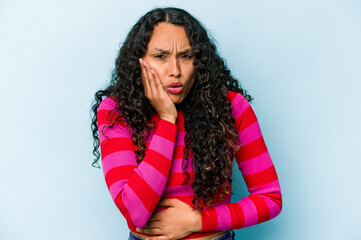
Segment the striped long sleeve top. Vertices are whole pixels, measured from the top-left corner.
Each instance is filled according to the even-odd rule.
[[[104,128],[107,124],[111,124],[119,112],[113,110],[117,107],[113,97],[107,97],[101,103],[98,109],[97,116],[103,171],[108,189],[113,200],[127,222],[129,229],[136,233],[136,227],[144,227],[153,212],[158,211],[157,204],[161,198],[176,198],[195,208],[192,201],[194,195],[191,183],[182,185],[186,177],[182,169],[185,130],[183,112],[179,110],[177,120],[175,124],[159,118],[157,112],[153,115],[152,119],[156,124],[146,142],[146,149],[145,156],[141,163],[137,165],[135,153],[137,149],[132,140],[132,132],[128,130],[123,121],[119,121],[111,128]],[[272,219],[280,213],[282,206],[282,200],[279,182],[274,166],[264,141],[255,113],[245,98],[241,94],[228,90],[227,98],[233,105],[232,116],[235,120],[235,126],[242,146],[236,153],[234,157],[237,162],[250,194],[237,202],[231,204],[231,195],[209,207],[205,207],[201,212],[202,224],[202,232],[190,234],[186,239],[196,238],[212,234],[216,231],[238,229],[254,225]],[[190,166],[187,171],[190,175],[195,174]],[[109,119],[108,115],[109,110],[113,113]],[[191,154],[188,159],[192,161]]]

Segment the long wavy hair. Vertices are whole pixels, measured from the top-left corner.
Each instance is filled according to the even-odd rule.
[[[138,148],[135,153],[139,164],[145,156],[146,144],[151,129],[155,126],[151,119],[151,115],[156,112],[145,95],[141,77],[141,71],[138,59],[144,56],[154,28],[158,23],[165,22],[184,27],[194,53],[195,82],[189,94],[177,108],[181,107],[184,114],[185,141],[183,165],[183,171],[188,176],[184,184],[192,184],[194,193],[193,204],[199,209],[206,205],[214,205],[214,199],[224,199],[231,193],[233,156],[240,146],[240,142],[237,132],[234,128],[235,120],[231,115],[232,105],[227,99],[227,91],[229,90],[240,93],[250,102],[252,98],[240,85],[238,81],[232,76],[224,61],[217,52],[215,45],[208,35],[206,30],[201,23],[187,12],[178,8],[157,8],[147,13],[132,27],[120,49],[117,57],[109,86],[95,93],[95,101],[92,107],[92,115],[93,153],[95,157],[92,166],[100,168],[97,162],[100,157],[99,148],[100,147],[97,122],[97,110],[102,100],[106,97],[111,96],[115,97],[120,114],[109,127],[113,127],[121,116],[133,130],[132,139],[134,143]],[[192,177],[185,171],[190,163],[194,173]],[[192,161],[189,161],[190,154],[193,155]]]

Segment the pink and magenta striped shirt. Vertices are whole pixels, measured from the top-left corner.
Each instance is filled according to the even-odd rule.
[[[176,124],[159,118],[157,113],[153,115],[153,120],[156,124],[146,143],[146,153],[142,162],[138,165],[136,161],[135,151],[137,149],[132,140],[132,135],[122,121],[117,121],[113,128],[104,128],[105,137],[101,131],[105,125],[112,123],[118,113],[112,114],[112,118],[107,118],[109,112],[116,108],[116,103],[112,97],[107,97],[101,103],[98,109],[97,115],[102,162],[106,184],[116,205],[126,219],[130,230],[137,232],[135,227],[144,227],[153,212],[158,211],[157,204],[161,198],[176,198],[188,204],[194,208],[192,201],[194,194],[191,184],[182,185],[186,177],[182,169],[185,130],[183,112],[179,110]],[[229,90],[227,97],[233,107],[232,116],[235,120],[235,126],[241,143],[241,147],[234,156],[246,183],[250,195],[237,202],[231,204],[231,195],[227,198],[201,211],[202,223],[202,232],[192,234],[185,239],[196,238],[212,234],[216,231],[238,229],[254,225],[276,217],[280,213],[282,206],[282,198],[278,178],[272,161],[262,136],[261,130],[253,110],[245,98],[240,94]],[[191,177],[194,173],[190,166],[187,170]],[[192,154],[188,159],[192,161]]]

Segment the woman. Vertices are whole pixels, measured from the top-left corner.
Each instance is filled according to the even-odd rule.
[[[277,175],[265,144],[255,115],[248,102],[253,99],[238,85],[237,80],[232,77],[224,62],[217,54],[215,45],[210,41],[206,31],[198,21],[184,10],[173,8],[159,8],[146,13],[132,28],[119,52],[111,83],[105,90],[98,91],[95,95],[96,102],[93,107],[94,115],[92,124],[94,143],[95,165],[100,158],[99,145],[101,150],[102,164],[106,182],[113,200],[127,221],[130,232],[129,239],[234,239],[229,230],[250,226],[270,219],[278,215],[281,210],[281,194]],[[250,195],[231,205],[232,163],[235,158],[246,182]]]

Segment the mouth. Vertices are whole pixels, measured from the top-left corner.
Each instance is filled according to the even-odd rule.
[[[174,82],[170,84],[167,87],[168,91],[171,93],[176,94],[180,94],[178,93],[182,92],[183,88],[183,84],[179,82]]]
[[[167,87],[168,91],[174,94],[178,94],[182,92],[183,88],[184,87]]]
[[[179,82],[174,82],[170,84],[166,87],[168,88],[172,88],[183,87],[183,84]]]

